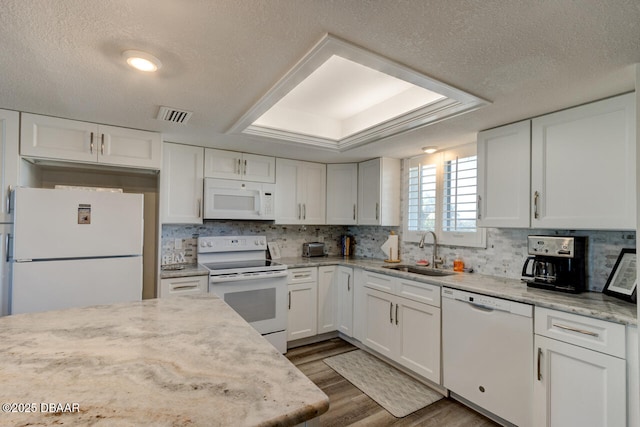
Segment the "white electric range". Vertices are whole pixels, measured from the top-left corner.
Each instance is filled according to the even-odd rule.
[[[265,236],[216,236],[212,237],[199,237],[198,242],[198,262],[209,271],[209,292],[220,297],[258,331],[282,353],[286,353],[287,325],[287,266],[271,260],[266,259],[267,242]]]

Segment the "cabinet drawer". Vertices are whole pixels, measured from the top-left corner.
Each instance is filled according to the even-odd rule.
[[[535,333],[544,336],[621,358],[625,358],[625,329],[624,325],[564,312],[536,307],[535,312]]]
[[[317,267],[312,267],[308,268],[297,268],[288,270],[288,284],[295,284],[300,283],[315,282],[317,281],[318,269]]]
[[[364,286],[374,289],[380,290],[384,292],[395,293],[396,291],[396,285],[397,281],[395,277],[369,272],[365,272],[364,278],[365,278]]]
[[[161,298],[178,295],[199,294],[204,294],[208,293],[208,276],[192,276],[190,277],[186,277],[163,279],[161,281],[159,296]]]
[[[441,304],[441,287],[411,280],[399,279],[399,295],[406,298],[419,302],[428,304],[439,308]]]

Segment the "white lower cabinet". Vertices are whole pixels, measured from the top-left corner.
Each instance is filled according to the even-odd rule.
[[[638,355],[639,351],[638,342],[638,330],[637,326],[627,325],[627,354],[626,358],[627,362],[627,376],[628,380],[627,387],[627,394],[628,426],[633,427],[640,427],[640,381],[639,362]]]
[[[537,307],[535,311],[535,334],[536,363],[534,375],[534,426],[566,427],[571,426],[595,426],[622,427],[627,425],[627,410],[626,395],[627,389],[625,352],[625,326],[577,315]]]
[[[163,298],[180,295],[207,294],[208,292],[208,276],[189,276],[187,277],[181,277],[161,279],[160,288],[158,296],[159,298]]]
[[[288,318],[287,341],[293,341],[299,339],[311,337],[317,334],[317,312],[318,290],[318,267],[312,267],[310,268],[303,268],[289,269],[288,274]]]
[[[317,325],[317,333],[320,334],[337,331],[337,277],[336,272],[339,267],[335,266],[322,266],[318,268],[318,294]]]
[[[366,276],[367,272],[360,268],[353,268],[354,286],[353,317],[353,338],[361,342],[364,342],[365,310],[365,290]]]
[[[352,268],[343,266],[338,266],[336,272],[337,308],[337,330],[341,333],[349,337],[353,337],[354,315],[354,273]]]
[[[362,326],[362,340],[363,344],[380,354],[387,357],[421,376],[439,384],[441,379],[440,373],[441,351],[441,311],[439,307],[439,298],[436,302],[438,306],[431,305],[411,299],[399,296],[402,288],[402,282],[412,282],[407,280],[390,277],[392,293],[385,292],[367,285],[369,280],[365,279],[363,312],[364,318]],[[415,287],[429,289],[439,287],[418,282],[413,282]],[[374,280],[383,275],[374,274]],[[370,273],[365,272],[365,277]]]
[[[353,337],[353,319],[354,289],[353,268],[344,266],[322,266],[318,268],[318,295],[317,322],[318,320],[317,333],[320,334],[338,331],[349,337]]]
[[[394,355],[395,345],[395,328],[393,324],[393,311],[395,298],[391,295],[377,290],[366,287],[364,292],[365,298],[365,317],[363,337],[363,343],[370,348],[381,354],[390,358]]]
[[[397,325],[399,337],[396,358],[400,364],[420,375],[431,380],[436,383],[440,383],[441,341],[441,309],[436,307],[399,297],[396,302],[397,312],[395,321]]]

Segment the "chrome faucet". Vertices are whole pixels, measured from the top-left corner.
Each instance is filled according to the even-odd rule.
[[[437,256],[437,251],[438,247],[436,234],[432,231],[426,231],[423,235],[419,243],[419,248],[424,248],[425,244],[425,238],[428,232],[432,235],[433,241],[432,266],[434,268],[438,268],[438,264],[439,265],[443,264],[443,260]]]

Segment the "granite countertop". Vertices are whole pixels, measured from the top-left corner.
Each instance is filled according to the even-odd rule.
[[[198,264],[185,264],[181,265],[171,265],[161,267],[160,279],[181,277],[198,276],[204,276],[209,275],[209,270],[202,266]]]
[[[331,265],[342,265],[356,267],[369,271],[377,272],[440,286],[444,286],[535,305],[536,306],[559,310],[624,324],[637,325],[637,305],[597,292],[587,292],[579,294],[570,294],[526,287],[525,283],[519,280],[483,275],[475,273],[456,273],[452,275],[439,277],[427,276],[392,270],[383,267],[392,265],[376,259],[365,258],[320,257],[314,258],[292,257],[277,260],[291,268]]]
[[[5,405],[0,415],[0,425],[189,426],[244,426],[295,425],[318,416],[328,410],[329,402],[327,396],[229,307],[214,295],[147,300],[139,302],[16,315],[0,318],[0,403],[15,403],[14,409],[31,413],[7,412]]]

